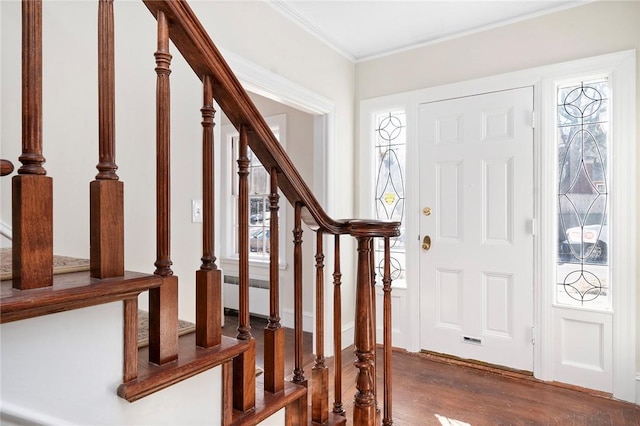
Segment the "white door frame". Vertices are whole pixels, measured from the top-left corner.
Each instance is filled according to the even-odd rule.
[[[407,241],[416,240],[415,249],[407,251],[407,283],[419,281],[418,243],[419,239],[418,170],[417,110],[418,104],[526,86],[534,86],[535,129],[534,136],[534,170],[536,231],[534,242],[534,318],[536,326],[536,344],[534,348],[534,376],[543,380],[553,380],[552,362],[553,350],[551,314],[554,301],[551,282],[555,282],[555,262],[557,239],[555,228],[555,197],[543,197],[543,194],[555,194],[555,169],[555,145],[543,141],[555,140],[554,118],[555,108],[549,107],[555,103],[554,81],[587,74],[609,74],[614,96],[612,107],[618,127],[613,135],[614,163],[610,167],[614,184],[611,196],[614,250],[611,263],[615,265],[614,282],[629,284],[613,291],[614,330],[613,351],[615,359],[613,373],[613,397],[632,402],[640,401],[640,383],[636,383],[636,264],[636,216],[624,213],[636,210],[636,162],[635,143],[627,143],[636,140],[635,87],[635,51],[625,51],[596,57],[398,94],[362,101],[360,108],[360,134],[359,155],[360,182],[359,216],[371,216],[372,212],[369,188],[373,188],[373,151],[369,142],[374,113],[395,108],[405,109],[407,117],[406,225]],[[394,328],[394,346],[401,346],[410,351],[420,351],[419,330],[416,326],[420,313],[418,285],[409,285],[394,290],[404,300],[400,303],[405,309],[393,312]]]

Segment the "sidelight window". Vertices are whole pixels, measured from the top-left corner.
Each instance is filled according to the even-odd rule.
[[[401,235],[390,240],[391,250],[391,277],[395,285],[405,280],[406,265],[405,260],[405,233],[404,224],[405,202],[406,150],[406,112],[396,110],[379,113],[375,115],[374,143],[376,164],[375,166],[374,209],[377,219],[387,219],[401,222]],[[376,273],[379,278],[383,275],[384,240],[377,238],[375,243],[376,267]]]
[[[558,236],[558,248],[556,302],[565,305],[607,309],[610,305],[610,260],[609,181],[608,159],[609,155],[609,109],[610,87],[606,79],[558,86],[557,91],[557,154],[558,167],[557,184],[558,214],[557,220]]]

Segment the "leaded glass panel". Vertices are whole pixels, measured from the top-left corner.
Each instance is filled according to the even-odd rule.
[[[398,221],[402,223],[400,236],[391,239],[391,257],[390,261],[391,269],[391,277],[395,285],[405,280],[405,234],[404,223],[405,201],[406,141],[406,112],[397,110],[379,113],[375,115],[374,142],[376,164],[375,169],[374,208],[377,219],[385,219]],[[375,245],[377,272],[378,279],[382,276],[383,266],[384,243],[383,239],[376,239]]]
[[[558,168],[558,250],[556,302],[560,304],[606,309],[610,307],[610,279],[609,256],[610,238],[608,216],[609,196],[608,161],[609,107],[609,87],[607,79],[558,87],[557,124]]]

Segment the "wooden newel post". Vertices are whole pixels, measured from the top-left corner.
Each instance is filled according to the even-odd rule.
[[[385,333],[384,346],[384,370],[385,378],[389,377],[391,370],[391,345],[390,332],[391,328],[390,289],[391,282],[390,273],[390,247],[389,238],[398,236],[400,223],[389,221],[352,220],[350,234],[357,239],[358,247],[358,256],[356,294],[356,311],[354,344],[356,359],[354,364],[358,370],[356,380],[356,393],[354,399],[354,413],[353,422],[357,425],[374,425],[377,417],[376,382],[375,350],[376,350],[374,313],[375,293],[372,288],[374,273],[373,239],[381,237],[385,238],[385,253],[383,277],[383,282],[385,294],[384,329]],[[384,425],[392,424],[390,407],[391,403],[390,384],[385,389],[385,400]]]
[[[42,2],[38,0],[22,2],[22,155],[18,158],[22,165],[18,171],[18,175],[12,178],[13,265],[12,270],[14,288],[22,290],[46,287],[53,285],[53,183],[51,178],[47,176],[44,167],[42,132]]]
[[[373,237],[366,235],[355,235],[358,243],[358,258],[356,292],[355,352],[356,359],[355,365],[358,370],[356,378],[356,393],[354,399],[354,408],[353,421],[355,425],[374,425],[376,416],[376,406],[374,392],[375,385],[374,368],[374,357],[375,343],[372,338],[373,334],[372,325],[372,305],[371,294],[372,270],[370,262],[371,241]]]
[[[90,266],[91,276],[97,278],[115,277],[124,275],[124,186],[116,173],[117,167],[115,160],[115,86],[114,43],[114,23],[113,0],[100,0],[98,11],[98,62],[99,106],[98,110],[99,136],[99,162],[97,166],[98,172],[94,181],[90,183]]]

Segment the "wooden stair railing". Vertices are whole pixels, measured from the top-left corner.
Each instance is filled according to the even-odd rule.
[[[47,175],[44,167],[42,123],[42,0],[22,1],[22,153],[19,158],[22,165],[12,180],[12,278],[1,282],[2,290],[0,300],[0,324],[116,301],[124,301],[125,305],[135,303],[139,294],[160,284],[159,280],[151,275],[119,270],[117,274],[106,274],[77,272],[53,276],[53,179]],[[116,253],[123,254],[122,239],[120,243],[115,235],[111,223],[122,223],[122,211],[112,197],[113,191],[98,190],[98,199],[93,198],[95,187],[91,184],[92,206],[91,220],[96,222],[91,229],[92,256],[95,257],[94,242],[99,253],[107,244]],[[109,105],[113,97],[102,93],[112,80],[101,73],[100,121],[105,122],[106,128],[100,130],[101,165],[114,161],[113,146],[109,147],[105,135],[114,127],[102,108]],[[2,176],[11,173],[13,167],[8,160],[2,160]],[[101,61],[102,65],[113,62],[112,43],[111,54]],[[108,177],[118,185],[117,177],[113,174]],[[104,47],[109,40],[101,40],[100,46]],[[101,16],[108,18],[108,14],[102,9]],[[96,216],[94,207],[103,212]],[[92,271],[95,261],[93,257],[91,261]],[[93,237],[98,236],[99,244]],[[99,174],[98,178],[106,177]]]
[[[154,276],[124,272],[123,185],[116,174],[114,116],[114,47],[113,0],[99,0],[98,16],[99,98],[99,151],[98,174],[90,186],[91,224],[91,277],[72,289],[59,289],[51,276],[52,240],[52,182],[43,167],[41,123],[42,71],[41,0],[23,1],[23,154],[19,158],[23,165],[13,179],[14,245],[14,291],[0,303],[3,322],[116,300],[124,301],[124,354],[123,382],[117,393],[131,402],[213,367],[222,366],[223,424],[255,424],[284,407],[287,425],[346,423],[342,394],[341,346],[341,290],[340,235],[349,235],[357,240],[357,259],[355,338],[356,391],[353,408],[353,424],[370,426],[380,421],[376,375],[375,273],[373,245],[375,238],[384,238],[385,253],[382,282],[384,295],[383,424],[391,425],[391,325],[389,240],[399,235],[399,222],[367,220],[334,220],[326,214],[186,2],[142,0],[157,20],[156,81],[156,191],[157,249]],[[170,39],[203,83],[202,129],[203,157],[203,209],[202,264],[196,272],[196,331],[194,337],[177,338],[178,278],[173,275],[170,251],[170,174]],[[217,268],[214,246],[214,99],[240,133],[238,235],[240,251],[239,322],[236,339],[221,337],[221,271]],[[265,329],[265,373],[261,384],[255,377],[255,344],[249,323],[249,253],[248,156],[249,147],[270,174],[270,286],[269,321]],[[285,381],[284,362],[285,354],[284,331],[280,323],[278,284],[279,189],[295,210],[294,241],[294,365],[291,382]],[[307,391],[309,384],[302,364],[302,293],[312,288],[303,284],[302,266],[303,222],[316,233],[316,356],[311,375],[312,392]],[[334,402],[329,406],[329,372],[324,360],[324,235],[334,237],[335,264],[333,273],[334,303],[333,333],[335,347]],[[149,289],[149,348],[137,349],[137,294]],[[52,290],[39,296],[21,290],[50,286]]]
[[[269,322],[265,330],[265,393],[277,393],[285,386],[282,371],[284,353],[278,303],[278,238],[277,217],[279,188],[295,210],[294,241],[294,366],[292,383],[307,387],[308,381],[302,368],[302,235],[302,220],[317,233],[316,272],[316,288],[318,304],[316,308],[316,339],[317,353],[312,375],[313,384],[311,422],[325,424],[328,418],[328,375],[323,356],[324,314],[323,298],[324,272],[322,235],[335,235],[336,263],[334,273],[334,334],[336,338],[336,354],[340,353],[340,282],[339,235],[346,234],[355,237],[358,243],[358,261],[356,291],[356,327],[355,348],[357,375],[357,390],[354,401],[353,420],[356,425],[374,424],[379,416],[377,402],[375,348],[375,292],[373,242],[374,238],[384,238],[386,256],[382,280],[384,295],[384,349],[383,372],[385,378],[383,424],[392,424],[391,409],[390,275],[389,252],[389,239],[399,235],[399,222],[352,220],[334,220],[325,213],[240,83],[230,69],[186,1],[160,1],[142,0],[159,22],[167,20],[168,36],[206,87],[210,84],[214,89],[210,92],[240,134],[240,149],[238,161],[239,281],[239,316],[238,339],[251,341],[248,298],[249,270],[249,211],[247,185],[248,166],[247,149],[251,149],[271,175],[270,220],[270,303]],[[250,412],[256,399],[252,368],[255,363],[254,353],[246,352],[225,365],[225,377],[232,381],[232,406],[239,412]],[[307,399],[306,394],[289,403],[286,412],[287,424],[307,424]],[[342,373],[337,362],[333,413],[343,414],[341,379]],[[233,423],[242,423],[244,417],[240,415],[227,420]]]

